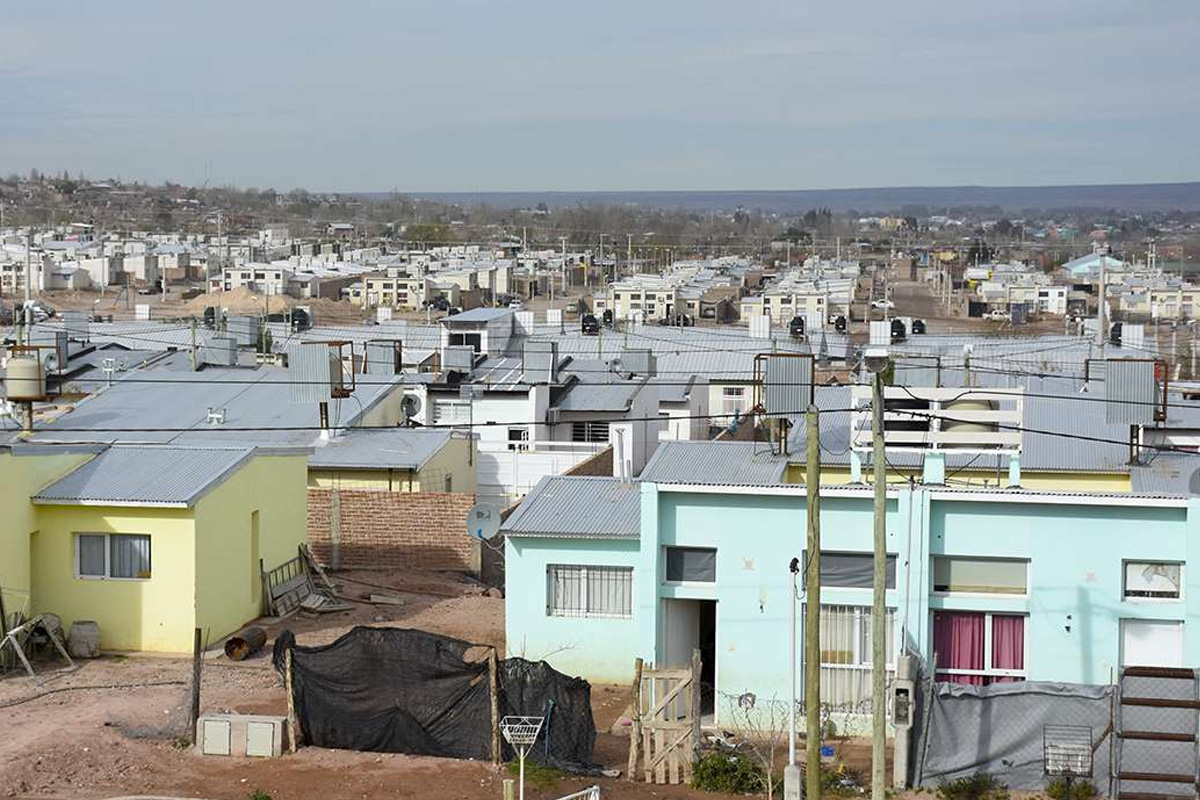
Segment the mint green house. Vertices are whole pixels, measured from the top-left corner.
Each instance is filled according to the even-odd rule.
[[[625,482],[611,478],[548,477],[536,486],[505,524],[508,654],[545,659],[557,669],[600,683],[628,683],[638,656],[655,665],[683,664],[695,647],[703,651],[709,708],[720,719],[721,697],[753,692],[759,697],[788,697],[788,629],[791,611],[791,558],[804,558],[805,487],[778,483],[778,464],[729,449],[711,463],[682,464],[672,480]],[[888,490],[888,667],[905,650],[929,664],[938,652],[937,679],[977,685],[1024,680],[1106,684],[1121,665],[1200,665],[1200,624],[1187,624],[1200,610],[1200,498],[965,489],[903,483]],[[821,490],[822,701],[845,715],[869,714],[872,495],[868,486],[836,486]],[[798,604],[808,602],[801,586]]]

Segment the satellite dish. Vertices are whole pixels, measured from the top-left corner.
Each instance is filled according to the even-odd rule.
[[[467,520],[467,535],[479,539],[492,540],[498,536],[501,523],[501,514],[500,509],[481,504],[477,504],[468,511]]]
[[[404,395],[401,404],[401,410],[406,420],[414,418],[420,413],[422,406],[420,398],[416,395]]]

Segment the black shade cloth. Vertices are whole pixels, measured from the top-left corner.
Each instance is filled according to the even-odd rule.
[[[297,646],[290,630],[279,634],[272,654],[277,671],[285,672],[285,652],[292,650],[294,703],[302,734],[310,745],[332,748],[475,759],[491,759],[491,716],[487,650],[464,641],[416,630],[359,626],[329,644],[312,647]],[[592,759],[595,736],[588,682],[561,674],[545,663],[513,658],[498,662],[499,715],[544,716],[543,730],[528,757],[537,762],[576,772],[595,770]],[[505,759],[513,757],[512,749],[503,742]]]

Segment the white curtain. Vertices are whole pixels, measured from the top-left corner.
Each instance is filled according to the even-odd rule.
[[[110,564],[111,578],[149,578],[151,573],[150,548],[150,537],[145,535],[112,534],[110,538]]]

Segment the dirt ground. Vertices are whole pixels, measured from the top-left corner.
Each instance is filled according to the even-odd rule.
[[[364,753],[303,747],[295,754],[276,759],[201,757],[181,739],[187,723],[189,657],[109,654],[68,672],[48,656],[38,663],[36,680],[12,672],[0,682],[0,797],[95,798],[129,795],[163,795],[243,800],[256,789],[278,800],[326,800],[330,798],[428,798],[432,800],[499,799],[504,775],[485,763],[392,754]],[[419,628],[486,644],[503,646],[504,600],[484,595],[477,585],[450,575],[371,572],[334,575],[343,595],[387,591],[405,600],[399,607],[356,603],[353,611],[312,618],[295,617],[267,625],[270,638],[264,651],[241,663],[227,661],[215,641],[203,661],[202,711],[286,714],[282,682],[270,665],[269,652],[275,635],[287,627],[303,645],[330,642],[356,624]],[[624,769],[628,739],[607,732],[629,703],[627,687],[594,686],[592,696],[598,733],[595,758],[605,766]],[[687,798],[702,796],[687,787],[658,787],[600,778],[606,797]],[[560,797],[598,780],[564,777],[549,787],[526,786],[531,800]]]

